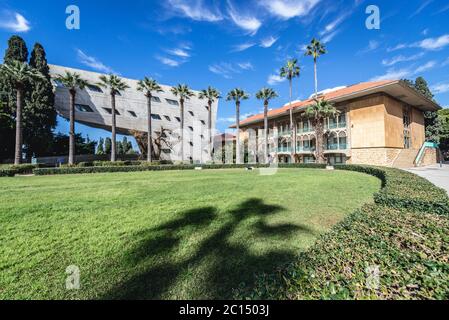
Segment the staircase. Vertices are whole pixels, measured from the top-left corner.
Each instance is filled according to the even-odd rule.
[[[395,160],[392,166],[395,168],[402,168],[400,169],[416,167],[415,166],[415,159],[417,158],[418,152],[421,150],[407,149],[403,149]]]

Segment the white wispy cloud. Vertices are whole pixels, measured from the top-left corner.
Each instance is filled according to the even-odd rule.
[[[405,62],[415,61],[424,56],[424,54],[423,52],[415,55],[409,56],[399,55],[389,59],[384,59],[381,63],[385,66],[392,66],[398,63]]]
[[[269,48],[275,44],[277,42],[278,38],[271,36],[268,37],[261,40],[260,46],[264,48]]]
[[[254,70],[254,67],[251,62],[242,62],[237,64],[241,69],[246,70]]]
[[[168,54],[184,58],[189,58],[191,56],[189,52],[183,49],[179,48],[174,48],[176,49],[167,49],[166,51]]]
[[[436,38],[427,38],[421,41],[416,42],[411,44],[405,44],[403,43],[391,48],[387,49],[388,52],[391,52],[407,48],[419,48],[430,51],[437,51],[442,49],[449,45],[449,34],[446,34]]]
[[[375,40],[370,40],[367,47],[366,47],[358,52],[358,54],[363,54],[377,50],[380,46],[380,42]]]
[[[449,45],[449,34],[445,34],[437,38],[428,38],[416,43],[415,43],[410,46],[415,47],[419,47],[423,49],[430,50],[434,51],[442,49],[447,46]]]
[[[279,18],[286,20],[296,17],[301,17],[309,14],[320,1],[321,0],[263,0],[259,2],[270,14]]]
[[[432,0],[428,0],[424,2],[423,2],[413,14],[412,12],[412,15],[408,18],[412,18],[418,15],[419,14],[428,6],[434,1]]]
[[[435,61],[430,61],[425,64],[421,66],[420,66],[415,70],[415,74],[422,73],[432,69],[437,65],[437,62]]]
[[[435,85],[431,87],[432,92],[436,93],[434,94],[439,94],[449,92],[449,83],[441,83],[436,85]]]
[[[234,7],[232,3],[228,0],[228,13],[230,18],[233,22],[236,25],[247,32],[251,35],[255,35],[261,26],[262,25],[261,21],[257,18],[253,16],[240,14]]]
[[[220,63],[213,64],[208,67],[209,71],[213,73],[221,76],[225,78],[226,79],[232,79],[234,74],[238,74],[242,72],[242,70],[248,71],[254,69],[253,65],[249,62],[243,62],[235,64],[233,63],[224,62],[220,62]]]
[[[14,12],[7,10],[3,10],[0,15],[0,29],[4,29],[8,31],[17,32],[26,32],[30,30],[31,29],[30,22],[22,15],[16,12]]]
[[[96,58],[92,56],[87,55],[85,52],[80,49],[76,49],[77,55],[79,62],[97,71],[104,73],[116,73],[111,67],[107,66]]]
[[[332,41],[335,36],[340,32],[340,30],[336,30],[336,31],[330,33],[324,36],[321,40],[322,42],[326,44]]]
[[[223,20],[223,16],[218,7],[216,6],[208,6],[206,1],[200,0],[167,0],[166,5],[167,9],[172,11],[177,14],[191,19],[197,21],[202,21],[215,22]]]
[[[272,75],[269,75],[267,82],[270,85],[276,85],[285,81],[286,79],[279,76],[280,75],[274,74],[270,74]]]
[[[252,42],[249,42],[245,43],[233,46],[232,50],[230,51],[235,52],[241,52],[246,50],[250,48],[255,46],[256,44]]]
[[[156,56],[156,59],[160,61],[163,64],[172,67],[177,67],[181,65],[182,63],[182,61],[174,60],[174,59],[162,56]]]
[[[392,68],[388,69],[386,73],[382,75],[376,76],[370,79],[370,81],[394,80],[398,80],[408,78],[430,70],[434,68],[438,63],[435,61],[431,61],[419,66],[413,66],[405,68],[397,69]]]

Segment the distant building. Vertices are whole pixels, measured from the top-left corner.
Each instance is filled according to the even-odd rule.
[[[422,164],[436,162],[436,152],[432,151],[425,142],[424,111],[437,111],[440,106],[406,84],[402,81],[379,81],[362,83],[346,87],[341,87],[321,93],[319,98],[323,98],[333,103],[340,113],[337,117],[326,119],[325,124],[325,131],[324,154],[331,164],[347,163],[402,167],[411,167],[418,162]],[[297,101],[293,102],[294,122],[293,142],[289,128],[289,105],[268,112],[271,145],[270,156],[280,162],[299,162],[304,163],[315,162],[315,156],[316,136],[311,121],[304,115],[307,107],[315,101],[311,98],[304,101]],[[262,140],[261,131],[264,127],[263,114],[258,114],[241,121],[240,126],[242,131],[241,135],[247,138],[247,130],[254,129],[258,134],[258,145]],[[277,143],[273,143],[273,139],[277,139]],[[293,160],[291,156],[292,150],[294,155]]]
[[[108,91],[96,85],[99,81],[99,73],[92,72],[60,66],[50,65],[50,72],[53,77],[57,75],[64,75],[66,71],[78,73],[91,84],[84,90],[76,94],[76,122],[111,131],[112,112],[110,104],[110,95]],[[184,126],[186,131],[185,138],[185,159],[197,162],[205,162],[210,160],[207,143],[208,117],[208,110],[207,101],[198,99],[198,92],[194,90],[195,96],[185,102]],[[117,133],[128,135],[134,130],[147,132],[147,101],[143,92],[137,91],[137,80],[121,78],[131,87],[116,97],[116,119]],[[161,85],[163,92],[154,94],[152,106],[153,136],[160,133],[161,127],[173,131],[180,130],[180,109],[178,98],[171,93],[171,86]],[[69,119],[69,91],[56,81],[53,81],[56,89],[55,109],[63,117]],[[162,148],[161,159],[166,160],[181,160],[181,155],[176,153],[171,148]],[[212,106],[212,132],[215,132],[218,100]]]

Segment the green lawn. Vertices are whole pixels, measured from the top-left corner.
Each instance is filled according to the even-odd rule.
[[[232,297],[232,290],[242,282],[251,282],[255,272],[268,271],[292,259],[301,251],[309,247],[317,237],[362,204],[372,201],[372,196],[380,187],[380,181],[374,177],[354,172],[301,169],[283,169],[273,176],[260,176],[257,171],[231,170],[151,172],[56,176],[0,178],[0,299],[45,299],[158,298],[187,299]],[[65,290],[66,268],[69,264],[79,266],[81,273],[81,290],[69,291]]]

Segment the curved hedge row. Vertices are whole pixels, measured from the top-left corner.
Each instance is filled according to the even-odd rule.
[[[350,215],[326,234],[320,237],[310,249],[300,254],[295,261],[271,274],[258,274],[252,286],[242,285],[234,291],[234,296],[238,299],[449,299],[449,293],[449,215],[449,199],[445,191],[436,187],[426,180],[404,171],[395,169],[352,165],[337,166],[336,169],[363,172],[379,177],[383,183],[383,189],[375,195],[375,203],[365,206]],[[379,281],[372,277],[373,272],[379,274]]]
[[[0,177],[14,177],[18,172],[16,170],[10,169],[0,169]]]

